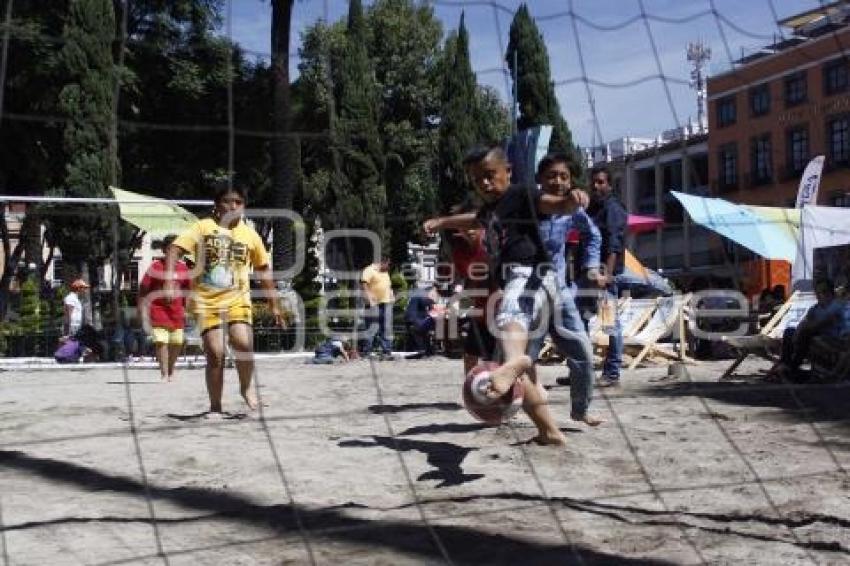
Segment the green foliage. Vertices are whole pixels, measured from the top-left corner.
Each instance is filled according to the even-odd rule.
[[[510,112],[494,87],[478,84],[476,92],[476,108],[477,116],[476,123],[479,129],[479,142],[492,143],[502,140],[510,135],[511,131]]]
[[[21,286],[21,293],[19,315],[19,330],[25,335],[30,336],[34,336],[42,331],[42,319],[43,311],[47,310],[40,299],[39,295],[38,282],[34,277],[30,277],[25,280]]]
[[[406,309],[408,301],[408,294],[409,284],[402,272],[398,271],[391,272],[391,285],[396,297],[396,300],[394,304],[394,310],[397,311]]]
[[[519,130],[545,124],[554,126],[549,147],[550,151],[562,151],[571,156],[574,163],[573,175],[581,176],[582,164],[579,153],[573,143],[571,132],[561,113],[550,71],[548,51],[537,26],[530,14],[526,4],[522,4],[515,15],[510,28],[506,59],[509,66],[516,79],[519,110],[518,125]]]
[[[463,157],[469,149],[475,145],[499,141],[508,133],[510,128],[506,110],[493,90],[478,86],[470,61],[469,48],[469,38],[462,13],[457,33],[450,35],[446,42],[441,65],[442,85],[438,156],[438,176],[441,213],[448,212],[451,206],[458,204],[465,199],[470,188],[462,164]]]
[[[115,34],[115,18],[112,2],[108,0],[74,0],[70,3],[68,19],[63,30],[64,45],[59,55],[59,64],[66,82],[59,94],[60,107],[67,118],[63,138],[63,145],[67,158],[64,186],[58,193],[86,197],[109,197],[108,187],[117,177],[116,144],[112,137],[113,119],[113,102],[117,77],[112,58],[112,44]],[[84,206],[70,216],[53,216],[51,223],[64,260],[70,264],[103,259],[111,254],[113,241],[109,218],[117,216],[117,208],[105,209],[101,206]]]
[[[476,82],[469,58],[468,35],[462,14],[458,32],[447,40],[444,59],[441,117],[439,135],[439,189],[441,212],[447,213],[450,207],[463,201],[470,188],[462,164],[464,154],[478,141],[477,129],[475,120],[477,116]]]
[[[369,8],[367,15],[371,36],[369,51],[374,63],[378,91],[381,95],[379,124],[387,165],[384,172],[387,195],[388,222],[391,233],[391,257],[396,264],[406,261],[406,241],[420,239],[421,221],[437,208],[437,187],[435,181],[441,79],[439,68],[442,26],[430,5],[409,0],[376,0]]]
[[[61,36],[68,0],[14,0],[13,17],[9,31],[9,51],[3,96],[3,111],[7,114],[58,114],[58,94],[61,84],[56,69],[56,57],[61,44],[52,39]],[[24,189],[37,195],[43,194],[45,187],[58,184],[65,175],[65,162],[62,150],[62,130],[55,122],[5,119],[0,131],[0,192],[7,193],[11,189]]]

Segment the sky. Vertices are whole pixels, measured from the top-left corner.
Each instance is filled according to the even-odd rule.
[[[781,31],[775,20],[820,6],[819,0],[527,0],[530,12],[536,20],[549,52],[551,72],[562,112],[579,146],[587,147],[624,137],[654,138],[664,131],[697,119],[696,92],[689,87],[691,68],[685,57],[688,42],[702,41],[712,50],[707,69],[709,76],[729,69],[731,60],[772,42]],[[471,60],[479,82],[494,87],[506,103],[510,100],[510,85],[503,61],[511,19],[521,0],[434,0],[430,2],[446,33],[456,28],[463,10],[470,36]],[[268,58],[270,39],[271,0],[232,0],[226,25],[235,41],[258,57]],[[348,0],[295,0],[291,53],[297,54],[303,29],[320,18],[335,21],[346,16]],[[297,72],[297,57],[292,57],[291,68],[294,77]],[[591,99],[596,112],[591,111]]]

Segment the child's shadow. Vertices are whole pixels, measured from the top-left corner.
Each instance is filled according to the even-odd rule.
[[[536,440],[537,436],[530,438],[526,440],[521,440],[510,443],[509,446],[514,447],[526,445],[538,445]],[[584,431],[578,428],[566,427],[560,427],[559,430],[564,433],[583,433]]]

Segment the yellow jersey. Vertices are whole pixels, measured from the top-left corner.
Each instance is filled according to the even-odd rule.
[[[269,266],[270,259],[264,243],[256,231],[241,220],[234,228],[230,229],[219,226],[217,222],[208,218],[197,222],[173,242],[173,244],[195,255],[196,265],[192,271],[193,283],[192,309],[196,313],[221,310],[241,306],[250,308],[251,303],[250,296],[249,274],[252,268]]]

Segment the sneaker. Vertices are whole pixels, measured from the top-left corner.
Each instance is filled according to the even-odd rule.
[[[382,353],[379,357],[380,362],[381,361],[394,361],[395,357],[390,353]]]
[[[618,377],[606,376],[601,376],[596,382],[596,387],[603,388],[611,388],[620,387],[620,381]]]

